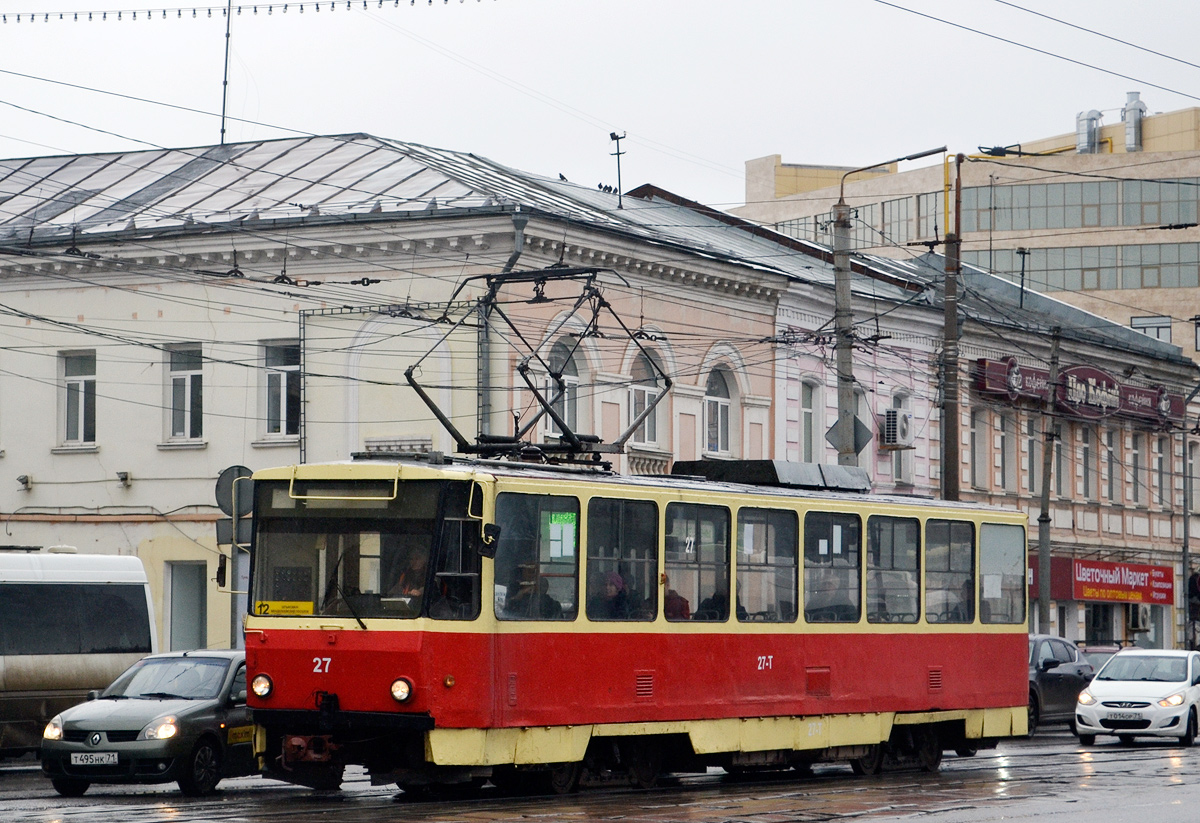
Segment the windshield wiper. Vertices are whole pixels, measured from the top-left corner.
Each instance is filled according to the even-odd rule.
[[[367,626],[364,622],[340,585],[338,581],[338,569],[345,555],[344,550],[341,550],[334,565],[329,579],[327,583],[327,592],[326,603],[322,605],[324,611],[329,601],[328,594],[332,592],[340,595],[342,601],[363,630],[367,630]]]
[[[143,698],[168,699],[194,699],[192,697],[166,692],[151,692],[138,695]]]
[[[117,700],[130,699],[129,695],[121,693],[116,693],[108,695],[102,695],[97,699],[106,699]]]

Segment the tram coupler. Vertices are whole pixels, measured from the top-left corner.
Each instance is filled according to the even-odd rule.
[[[340,747],[332,741],[332,735],[284,735],[283,740],[280,764],[285,769],[292,769],[296,764],[307,763],[329,763],[335,760]]]

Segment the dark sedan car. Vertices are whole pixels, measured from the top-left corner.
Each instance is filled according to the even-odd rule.
[[[153,655],[138,661],[102,692],[52,718],[44,731],[40,754],[43,773],[50,778],[56,791],[65,796],[81,796],[92,783],[158,783],[176,781],[184,795],[203,795],[212,792],[221,778],[256,772],[252,749],[253,725],[246,703],[246,669],[243,651],[198,651]]]
[[[1041,723],[1068,723],[1074,728],[1075,707],[1078,694],[1091,680],[1096,672],[1074,643],[1064,638],[1046,635],[1031,635],[1029,641],[1030,654],[1029,665],[1029,722],[1028,733],[1031,737]]]

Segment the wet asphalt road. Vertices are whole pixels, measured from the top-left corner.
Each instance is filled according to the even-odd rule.
[[[340,794],[322,794],[255,777],[222,781],[215,795],[202,799],[183,798],[171,783],[160,787],[93,786],[81,799],[59,798],[30,758],[0,763],[0,821],[51,823],[185,823],[218,820],[252,823],[377,823],[381,821],[429,821],[433,823],[468,823],[565,821],[584,823],[591,821],[721,823],[774,823],[836,820],[968,822],[1007,821],[1134,823],[1192,823],[1200,819],[1200,745],[1186,750],[1174,743],[1141,741],[1130,747],[1106,741],[1085,750],[1065,729],[1050,728],[1031,740],[1012,741],[968,759],[948,753],[939,773],[899,772],[872,778],[854,776],[846,766],[818,767],[810,778],[788,773],[734,779],[715,769],[707,775],[670,779],[651,792],[619,788],[589,789],[569,797],[510,798],[486,789],[467,797],[437,800],[407,796],[390,786],[371,786],[364,773],[350,772]]]

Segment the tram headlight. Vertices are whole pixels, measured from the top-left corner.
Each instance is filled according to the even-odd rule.
[[[1158,705],[1165,708],[1172,708],[1177,707],[1183,704],[1185,700],[1185,695],[1182,693],[1176,693],[1157,701]]]
[[[1085,690],[1080,692],[1077,699],[1079,704],[1085,706],[1094,704],[1096,701],[1095,697]]]
[[[398,702],[403,703],[409,700],[412,696],[413,684],[406,678],[401,677],[393,681],[390,687],[391,696]]]
[[[47,740],[57,741],[63,739],[63,730],[61,716],[56,715],[47,724],[43,732],[43,738]]]
[[[259,698],[267,698],[273,691],[273,683],[271,679],[268,675],[260,673],[253,678],[250,684],[251,691]]]

